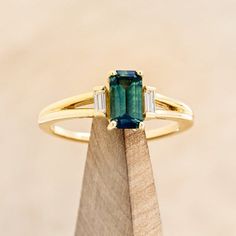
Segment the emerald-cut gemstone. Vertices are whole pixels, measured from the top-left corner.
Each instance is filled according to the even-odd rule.
[[[135,71],[129,71],[117,70],[115,75],[111,75],[109,79],[110,87],[110,112],[111,120],[117,122],[117,128],[124,129],[134,129],[139,128],[139,124],[144,120],[143,111],[143,98],[142,77]]]

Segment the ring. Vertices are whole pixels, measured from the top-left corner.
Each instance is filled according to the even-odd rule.
[[[108,86],[103,86],[95,87],[92,92],[68,98],[50,105],[41,111],[38,120],[39,126],[48,133],[72,140],[83,142],[89,142],[90,132],[82,132],[70,130],[58,125],[58,122],[70,119],[103,117],[109,120],[108,130],[119,129],[145,129],[144,120],[159,119],[172,121],[169,124],[155,129],[145,130],[146,134],[147,140],[151,140],[168,135],[183,131],[191,127],[193,123],[193,112],[188,106],[183,103],[162,95],[156,92],[156,88],[147,86],[143,86],[143,74],[139,71],[116,70],[109,73]],[[93,104],[93,108],[87,106]]]

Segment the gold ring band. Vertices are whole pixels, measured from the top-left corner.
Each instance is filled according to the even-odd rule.
[[[64,138],[82,142],[89,142],[90,134],[89,132],[81,132],[69,130],[57,125],[57,122],[70,119],[86,118],[103,117],[109,119],[108,115],[106,113],[97,111],[93,108],[89,108],[83,107],[94,103],[94,92],[84,94],[68,98],[50,105],[41,111],[38,122],[40,127],[45,131],[50,134],[56,135]],[[192,126],[193,122],[193,112],[188,106],[183,103],[162,95],[158,93],[155,93],[155,112],[145,112],[145,120],[158,119],[174,121],[174,123],[171,123],[163,127],[157,129],[147,130],[146,133],[147,140],[151,140],[168,135],[183,131],[187,129]]]

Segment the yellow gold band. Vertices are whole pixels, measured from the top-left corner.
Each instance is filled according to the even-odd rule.
[[[93,92],[84,94],[68,98],[50,105],[44,109],[40,113],[38,122],[41,128],[45,131],[50,134],[56,135],[64,138],[82,142],[88,142],[90,137],[90,132],[81,132],[69,130],[55,124],[61,121],[71,119],[101,117],[108,118],[105,113],[101,112],[96,112],[94,108],[87,108],[83,106],[94,104],[94,96]],[[175,100],[157,93],[156,92],[155,97],[156,112],[147,112],[145,115],[145,120],[156,119],[169,120],[174,122],[157,129],[147,130],[146,132],[146,136],[148,140],[152,140],[161,137],[183,131],[187,129],[192,126],[193,122],[193,113],[189,107],[181,102]]]

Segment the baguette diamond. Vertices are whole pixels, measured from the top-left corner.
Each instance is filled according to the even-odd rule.
[[[146,87],[144,94],[145,100],[145,110],[146,112],[150,112],[154,113],[156,109],[155,102],[155,88],[151,87]]]
[[[94,108],[96,112],[101,112],[106,113],[106,93],[105,88],[100,88],[102,89],[95,89],[94,92]]]

